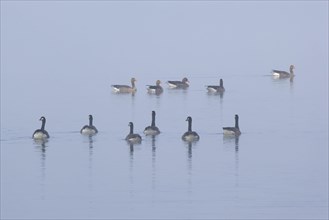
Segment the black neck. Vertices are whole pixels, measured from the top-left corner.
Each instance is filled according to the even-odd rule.
[[[42,121],[41,131],[42,130],[46,129],[45,128],[46,119],[44,118]]]
[[[155,126],[155,112],[152,112],[152,119],[151,126]]]
[[[192,119],[189,119],[188,122],[188,131],[191,132],[192,130]]]
[[[239,128],[238,122],[238,118],[236,116],[235,121],[235,128]]]
[[[220,82],[220,86],[223,87],[223,80],[221,78]]]
[[[131,122],[130,127],[130,134],[133,134],[133,124]]]
[[[92,126],[93,124],[93,118],[91,117],[89,117],[89,126]]]

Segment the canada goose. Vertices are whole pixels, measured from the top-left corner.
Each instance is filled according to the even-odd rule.
[[[239,136],[241,133],[241,131],[240,131],[238,123],[239,117],[238,115],[235,115],[235,127],[223,127],[224,135],[232,135]]]
[[[274,77],[283,78],[291,77],[294,76],[294,67],[295,69],[294,65],[290,65],[290,73],[286,72],[287,71],[276,70],[272,70],[272,73]]]
[[[218,85],[210,85],[206,86],[207,89],[209,93],[222,93],[226,90],[225,89],[223,85],[223,81],[224,80],[220,79],[220,83],[218,87]]]
[[[95,135],[97,132],[98,134],[98,132],[97,128],[93,125],[93,116],[91,115],[89,115],[89,125],[87,125],[83,126],[83,127],[80,131],[81,134],[86,135],[90,135],[88,136]]]
[[[183,81],[167,81],[168,84],[170,88],[181,88],[185,89],[185,88],[189,87],[189,82],[187,78],[186,77],[181,80]]]
[[[45,129],[46,118],[43,115],[39,120],[43,121],[42,122],[42,124],[41,129],[39,129],[35,130],[35,131],[32,136],[33,139],[37,140],[41,140],[48,139],[50,137],[48,133]]]
[[[185,141],[191,142],[194,141],[198,141],[200,138],[198,134],[194,131],[192,131],[192,119],[189,115],[186,120],[187,122],[188,120],[188,131],[186,132],[182,135],[182,139]]]
[[[149,94],[154,94],[158,95],[162,93],[163,91],[163,89],[160,84],[162,83],[160,82],[162,81],[158,80],[156,81],[156,85],[147,85],[147,90]]]
[[[112,85],[113,92],[118,93],[133,93],[137,91],[137,90],[135,86],[135,82],[138,81],[134,78],[131,78],[131,86],[125,85]]]
[[[134,126],[132,122],[129,122],[128,126],[130,126],[130,133],[126,136],[125,140],[126,140],[131,143],[141,143],[142,139],[140,135],[138,134],[134,134],[133,131]]]
[[[152,120],[151,125],[146,127],[144,131],[144,134],[147,135],[156,135],[160,134],[160,132],[159,128],[155,126],[155,115],[156,115],[155,111],[152,111]]]

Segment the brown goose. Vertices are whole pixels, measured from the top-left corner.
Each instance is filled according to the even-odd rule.
[[[158,80],[156,81],[156,85],[147,85],[147,90],[149,94],[154,94],[158,95],[162,93],[163,91],[163,89],[160,84],[162,83],[160,82],[162,81]]]
[[[167,81],[168,84],[170,88],[181,88],[185,89],[185,88],[189,87],[189,81],[186,77],[181,80],[183,81]]]
[[[133,93],[137,91],[136,87],[135,86],[136,79],[135,78],[131,78],[131,86],[125,85],[112,85],[113,92],[118,93]]]
[[[282,78],[286,78],[294,76],[294,67],[295,69],[294,65],[290,65],[290,73],[286,72],[287,71],[276,70],[272,70],[272,75],[275,77]]]

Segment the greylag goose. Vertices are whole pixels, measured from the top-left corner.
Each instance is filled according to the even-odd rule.
[[[163,89],[160,84],[162,83],[160,82],[162,81],[158,80],[156,81],[156,85],[147,85],[147,90],[149,94],[154,94],[158,95],[162,93],[163,91]]]
[[[272,70],[272,75],[275,77],[282,78],[286,78],[294,76],[294,67],[295,69],[294,65],[290,65],[290,71],[289,73],[285,71],[277,70]]]
[[[185,89],[185,88],[189,87],[189,81],[186,77],[181,80],[183,81],[167,81],[168,84],[170,88],[181,88]]]
[[[136,79],[135,78],[131,78],[131,86],[125,85],[112,85],[113,92],[118,93],[133,93],[137,91],[136,87],[135,86]]]

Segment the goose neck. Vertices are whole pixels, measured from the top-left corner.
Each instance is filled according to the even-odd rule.
[[[152,117],[151,126],[155,126],[155,114],[153,112]]]
[[[130,134],[133,134],[133,124],[130,124]]]
[[[191,132],[192,130],[192,121],[190,119],[188,122],[188,131]]]

